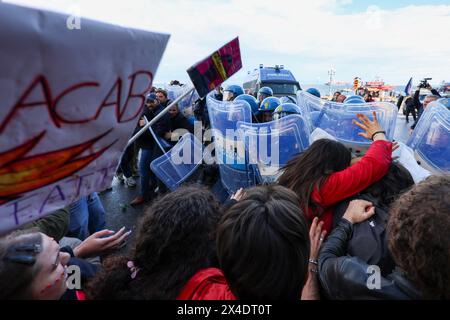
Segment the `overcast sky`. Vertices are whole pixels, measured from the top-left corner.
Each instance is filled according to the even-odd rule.
[[[106,0],[7,0],[10,2],[45,8],[66,13],[79,11],[81,16],[112,23],[171,34],[171,37],[154,82],[161,83],[176,79],[187,81],[186,69],[236,36],[240,38],[243,63],[243,69],[231,80],[241,84],[248,71],[262,64],[269,65],[281,64],[292,71],[301,84],[322,83],[327,82],[327,72],[332,66],[336,71],[336,80],[352,82],[353,77],[358,76],[367,82],[379,76],[390,84],[405,84],[412,75],[416,85],[422,77],[433,77],[432,83],[439,83],[443,80],[450,81],[450,1],[418,0],[375,1],[357,0],[278,0],[274,1],[256,0]]]

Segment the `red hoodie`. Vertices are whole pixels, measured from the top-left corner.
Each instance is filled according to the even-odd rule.
[[[177,298],[177,300],[236,300],[229,287],[221,270],[214,268],[207,268],[196,273],[186,284]]]
[[[377,140],[372,143],[367,152],[357,163],[341,171],[336,172],[332,174],[325,180],[320,189],[316,189],[312,192],[311,199],[316,203],[324,208],[325,212],[321,215],[320,220],[325,222],[323,227],[329,235],[330,231],[331,233],[333,216],[333,205],[360,192],[382,178],[387,172],[392,159],[392,142],[381,140]],[[318,214],[311,209],[309,209],[306,216],[311,220]]]

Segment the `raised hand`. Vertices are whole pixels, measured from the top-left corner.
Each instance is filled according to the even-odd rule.
[[[362,122],[358,122],[357,120],[353,120],[353,123],[365,131],[366,132],[358,133],[358,135],[370,140],[376,141],[377,140],[387,140],[383,129],[379,123],[377,117],[375,110],[373,113],[373,121],[370,120],[366,115],[362,114],[357,114],[358,119]]]

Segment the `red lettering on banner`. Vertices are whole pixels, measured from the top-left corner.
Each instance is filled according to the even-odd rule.
[[[77,124],[86,123],[96,118],[95,116],[93,117],[80,120],[72,120],[63,118],[60,114],[57,113],[57,109],[58,103],[61,99],[69,93],[77,90],[84,87],[98,87],[100,83],[96,82],[83,82],[70,87],[65,90],[59,95],[55,98],[53,105],[54,105],[54,110],[58,118],[62,123],[71,124]]]
[[[120,77],[116,80],[116,81],[114,85],[110,90],[95,114],[95,119],[97,119],[103,108],[111,106],[115,106],[115,111],[116,119],[120,119],[120,107],[121,99],[122,81]],[[112,102],[107,102],[110,97],[115,90],[116,92],[116,100]]]
[[[97,120],[101,112],[106,107],[115,106],[115,115],[118,123],[122,123],[131,121],[137,118],[142,111],[145,100],[145,95],[151,87],[153,79],[153,74],[148,71],[137,71],[128,77],[130,84],[127,97],[122,109],[120,108],[121,102],[122,79],[119,76],[93,116],[76,120],[64,118],[57,110],[57,106],[61,99],[69,94],[86,87],[98,87],[101,85],[97,82],[80,82],[68,88],[63,91],[53,99],[50,84],[44,75],[38,75],[24,91],[11,110],[0,124],[0,133],[2,133],[11,121],[15,119],[22,109],[36,107],[45,107],[52,122],[57,128],[61,128],[61,124],[76,124],[85,123]],[[131,99],[141,99],[140,105],[131,117],[123,119]],[[143,76],[148,78],[148,84],[142,92],[135,93],[134,88],[136,80]],[[39,87],[41,89],[44,99],[40,101],[27,101],[32,92]],[[116,101],[108,100],[115,95]]]
[[[145,101],[145,93],[149,91],[151,88],[153,77],[152,73],[147,71],[138,71],[130,76],[129,79],[131,79],[131,83],[129,89],[128,96],[123,109],[118,120],[119,123],[131,121],[137,117],[139,116],[142,111]],[[136,94],[132,94],[135,80],[138,75],[147,75],[149,78],[149,85],[143,92]],[[136,112],[131,118],[127,119],[122,119],[123,116],[128,106],[128,105],[130,98],[137,98],[141,99],[141,104],[137,111]]]
[[[0,132],[1,134],[7,125],[13,118],[20,109],[29,108],[39,106],[44,106],[47,108],[50,118],[56,127],[60,128],[60,124],[58,120],[58,117],[52,107],[52,96],[50,86],[46,78],[42,75],[38,75],[26,89],[12,109],[7,115],[3,121],[0,126]],[[33,91],[39,84],[44,96],[44,101],[25,102],[28,97]]]

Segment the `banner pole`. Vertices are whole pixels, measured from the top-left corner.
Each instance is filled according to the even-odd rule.
[[[149,122],[144,126],[128,141],[127,146],[127,147],[130,145],[140,136],[151,126],[159,120],[164,114],[168,112],[168,110],[179,102],[185,97],[192,92],[192,91],[196,89],[192,85],[187,91],[178,97],[172,102],[164,109]]]

